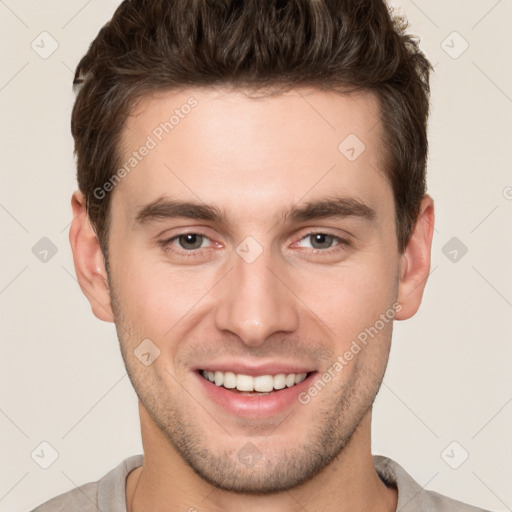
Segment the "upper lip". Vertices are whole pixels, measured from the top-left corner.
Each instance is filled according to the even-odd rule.
[[[226,361],[222,362],[208,362],[203,365],[198,365],[192,370],[197,371],[202,370],[211,371],[232,372],[236,374],[242,374],[252,376],[286,374],[295,374],[308,373],[314,370],[312,367],[301,364],[294,364],[287,362],[269,362],[264,364],[250,363],[238,361],[233,361],[229,362]]]

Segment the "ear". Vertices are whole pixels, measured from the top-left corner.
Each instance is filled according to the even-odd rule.
[[[434,205],[431,196],[425,195],[421,203],[418,219],[409,239],[406,249],[400,257],[400,278],[397,301],[402,307],[396,314],[396,320],[404,320],[413,316],[417,311],[421,303],[423,293],[430,270],[431,256],[431,249],[434,225]]]
[[[111,306],[109,289],[104,257],[96,234],[92,228],[87,214],[85,197],[79,190],[72,195],[71,201],[73,213],[73,219],[70,229],[69,236],[77,278],[80,286],[90,303],[93,313],[98,319],[109,322],[115,322]]]

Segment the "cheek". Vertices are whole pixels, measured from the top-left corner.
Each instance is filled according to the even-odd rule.
[[[132,325],[149,337],[149,333],[157,338],[164,336],[181,320],[196,308],[201,307],[201,300],[211,288],[216,279],[213,271],[201,270],[197,267],[187,269],[183,267],[172,267],[161,258],[157,259],[143,251],[129,250],[118,252],[119,256],[112,267],[112,275],[115,285],[116,295],[121,304],[125,316]]]
[[[381,315],[385,313],[395,301],[397,288],[396,284],[395,271],[391,265],[372,257],[369,261],[351,265],[346,265],[314,272],[303,271],[296,275],[295,279],[297,294],[308,308],[325,324],[332,330],[330,334],[336,339],[338,344],[350,343],[364,329],[374,325]]]

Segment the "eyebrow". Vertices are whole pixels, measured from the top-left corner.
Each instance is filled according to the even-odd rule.
[[[337,196],[333,196],[309,202],[301,206],[294,205],[288,210],[281,213],[282,221],[288,220],[295,223],[325,218],[341,218],[354,217],[369,221],[375,220],[376,214],[375,210],[355,197]],[[162,197],[137,209],[135,220],[137,224],[142,225],[152,223],[163,219],[184,218],[221,223],[225,223],[225,217],[219,208],[207,204]]]

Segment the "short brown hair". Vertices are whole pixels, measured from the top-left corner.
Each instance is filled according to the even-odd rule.
[[[307,86],[343,92],[362,90],[373,92],[379,100],[381,120],[384,128],[386,163],[385,172],[394,192],[398,246],[400,253],[404,250],[417,218],[421,200],[426,192],[427,122],[429,107],[429,75],[432,67],[419,48],[417,39],[405,33],[407,24],[404,18],[393,13],[381,0],[126,0],[117,9],[109,22],[105,24],[77,66],[74,82],[77,94],[72,114],[71,128],[75,143],[78,184],[86,199],[89,217],[97,233],[105,258],[108,252],[110,195],[100,199],[93,193],[113,176],[120,163],[120,141],[126,118],[138,99],[151,92],[176,90],[188,87],[226,86],[240,89],[285,91],[297,86]]]

